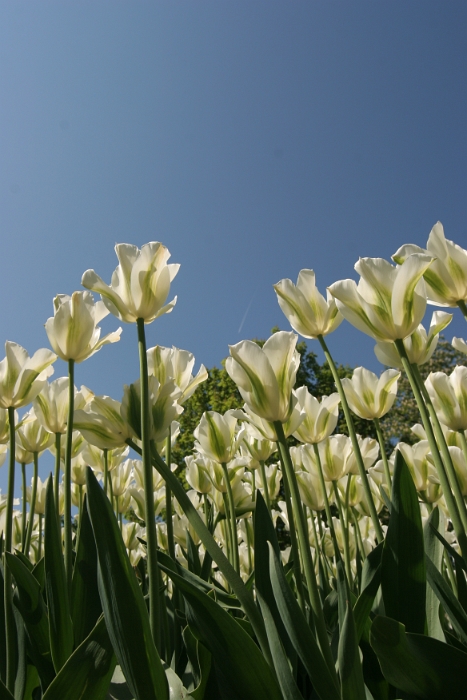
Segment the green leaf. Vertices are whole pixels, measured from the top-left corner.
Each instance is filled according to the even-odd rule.
[[[51,476],[47,484],[46,496],[44,545],[45,555],[45,586],[48,609],[50,646],[53,664],[57,673],[65,663],[73,651],[73,628],[70,614],[67,584],[62,548],[61,533],[57,517],[53,491],[53,482]]]
[[[182,593],[187,604],[187,616],[190,627],[211,653],[216,670],[216,676],[219,684],[228,688],[231,697],[240,700],[282,700],[282,696],[273,672],[256,644],[231,615],[198,588],[173,571],[166,571]]]
[[[382,541],[376,548],[371,551],[365,560],[362,571],[361,593],[356,602],[353,610],[356,629],[357,639],[360,640],[374,602],[381,580],[381,560],[383,545]]]
[[[60,671],[43,696],[43,700],[101,700],[106,697],[114,669],[116,664],[116,660],[103,617],[102,616],[89,635],[77,648]]]
[[[365,689],[357,636],[351,603],[347,600],[346,605],[346,611],[339,639],[338,652],[339,676],[340,676],[342,700],[359,700],[365,697]]]
[[[11,693],[6,687],[2,681],[0,679],[0,700],[15,700],[14,696]]]
[[[90,633],[102,612],[102,607],[98,590],[97,573],[98,568],[96,547],[87,507],[87,501],[85,497],[81,518],[78,548],[73,570],[71,593],[71,614],[73,622],[75,647],[79,645]]]
[[[95,540],[99,565],[98,583],[103,612],[108,632],[116,655],[131,691],[137,700],[168,700],[168,686],[163,667],[152,637],[146,605],[128,556],[120,531],[111,506],[90,468],[87,468],[87,504]]]
[[[279,684],[284,697],[288,700],[303,700],[303,697],[299,690],[292,674],[290,665],[286,655],[272,615],[265,601],[259,593],[257,594],[264,620],[273,662],[276,671]]]
[[[40,585],[32,573],[16,555],[6,553],[8,565],[16,582],[17,592],[15,598],[15,603],[23,619],[30,642],[30,654],[33,661],[38,670],[43,688],[46,688],[55,676],[54,667],[52,663],[49,636],[49,625],[46,608],[41,592]]]
[[[384,544],[382,558],[381,585],[386,614],[404,624],[408,631],[423,634],[425,627],[426,578],[423,533],[417,494],[412,477],[401,452],[397,450],[392,488],[392,506],[387,533]]]
[[[427,556],[426,561],[426,570],[428,583],[443,606],[444,609],[451,621],[453,627],[463,643],[467,645],[467,615],[455,596],[452,590],[443,577],[436,568],[432,561]]]
[[[227,608],[238,609],[241,607],[236,597],[228,593],[213,583],[209,583],[195,574],[183,567],[163,551],[158,551],[158,562],[161,569],[166,573],[173,571],[184,578],[190,583],[195,586],[200,590],[208,594],[221,605]]]
[[[443,557],[443,547],[441,541],[436,537],[435,532],[442,528],[444,533],[445,517],[439,507],[435,507],[431,513],[424,527],[424,534],[425,550],[427,557],[434,563],[436,570],[441,570]],[[432,637],[444,642],[445,638],[442,628],[439,615],[439,600],[432,587],[428,585],[426,593],[426,613],[428,636]]]
[[[378,657],[384,675],[390,683],[404,693],[414,696],[420,700],[465,700],[467,681],[467,654],[438,640],[423,635],[406,633],[404,625],[392,619],[378,616],[373,622],[370,637],[371,644]]]
[[[254,542],[255,564],[254,573],[256,591],[262,598],[273,618],[275,627],[284,646],[288,658],[292,660],[292,654],[293,648],[278,610],[271,583],[269,568],[269,550],[268,543],[270,543],[277,557],[280,557],[280,550],[275,529],[268,509],[261,493],[257,489],[254,531]]]
[[[194,680],[197,685],[194,690],[190,691],[190,696],[195,700],[204,700],[206,689],[208,685],[209,677],[211,669],[211,663],[212,655],[208,650],[194,635],[188,625],[183,631],[183,638],[188,657],[192,668]]]
[[[307,672],[317,694],[321,700],[341,700],[341,695],[336,680],[331,675],[315,637],[310,628],[286,579],[280,562],[270,544],[269,549],[270,572],[272,587],[280,615],[291,641]]]

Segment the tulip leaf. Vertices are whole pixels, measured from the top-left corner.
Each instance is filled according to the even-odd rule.
[[[79,533],[79,541],[73,570],[71,592],[71,613],[73,622],[75,647],[79,645],[90,633],[102,612],[102,607],[99,595],[97,579],[97,552],[87,506],[87,499],[85,499],[82,511]]]
[[[436,537],[435,532],[441,527],[444,532],[445,517],[439,507],[435,507],[431,513],[424,527],[424,531],[425,551],[427,556],[434,564],[437,571],[441,570],[443,555],[443,547],[441,541]],[[432,587],[428,584],[426,594],[426,608],[427,628],[428,636],[432,637],[444,642],[445,638],[441,624],[439,614],[439,600]]]
[[[190,691],[190,695],[193,700],[204,700],[206,689],[207,688],[211,669],[211,662],[212,656],[205,646],[196,638],[188,626],[183,631],[183,638],[188,657],[191,665],[194,682],[198,684],[194,690]]]
[[[316,692],[320,700],[340,700],[341,696],[337,681],[331,674],[316,640],[285,577],[281,564],[271,545],[269,545],[269,554],[271,583],[279,612],[290,639],[308,674]]]
[[[71,654],[73,649],[73,630],[69,607],[68,590],[62,548],[61,531],[58,522],[54,498],[52,477],[50,477],[47,484],[45,514],[45,533],[44,538],[45,560],[45,589],[47,598],[49,625],[49,634],[52,659],[55,670],[57,674]]]
[[[241,607],[236,597],[231,595],[213,583],[209,583],[195,574],[183,567],[163,551],[158,551],[158,562],[160,567],[164,572],[169,573],[172,571],[183,577],[190,583],[198,588],[202,591],[208,594],[221,605],[227,608],[237,609]]]
[[[257,594],[264,620],[272,658],[277,675],[278,680],[283,696],[289,700],[303,700],[303,697],[299,690],[291,672],[291,668],[283,647],[272,615],[265,601],[259,593]]]
[[[387,533],[384,544],[382,556],[381,587],[386,614],[404,624],[409,632],[424,633],[426,613],[425,609],[426,589],[425,559],[423,535],[419,503],[412,477],[401,452],[398,450],[396,455],[391,497],[392,505]]]
[[[431,560],[427,556],[426,561],[426,570],[428,583],[441,603],[450,620],[455,631],[463,643],[467,645],[467,615],[448,584],[439,572]]]
[[[219,685],[228,689],[228,698],[242,700],[282,700],[282,695],[272,670],[255,642],[236,620],[210,597],[175,572],[167,570],[168,574],[185,598],[189,625],[195,634],[210,651],[216,672],[216,677]]]
[[[14,696],[11,693],[6,687],[3,682],[4,681],[0,680],[0,700],[15,700]]]
[[[168,689],[166,677],[152,637],[146,605],[131,564],[116,520],[111,505],[90,468],[87,468],[87,504],[97,550],[98,564],[98,583],[103,612],[110,640],[131,692],[137,700],[168,700]]]
[[[8,565],[16,582],[17,592],[15,598],[15,603],[22,617],[30,642],[29,653],[39,673],[42,685],[45,689],[55,676],[54,668],[52,663],[49,636],[49,627],[46,608],[38,582],[30,571],[16,555],[6,553]]]
[[[370,635],[370,642],[378,658],[384,675],[391,685],[403,692],[422,700],[464,700],[467,681],[467,654],[447,644],[424,635],[406,633],[404,625],[390,618],[378,616],[373,622]]]
[[[102,616],[86,639],[80,644],[64,665],[43,696],[43,700],[90,700],[100,700],[105,697],[110,684],[116,661],[103,616]]]
[[[13,610],[16,626],[17,636],[16,634],[17,657],[16,675],[14,687],[14,694],[16,698],[23,698],[27,682],[27,664],[26,641],[26,637],[25,628],[21,614],[16,606],[14,606]]]
[[[269,552],[268,541],[272,546],[276,556],[280,557],[280,550],[275,529],[268,509],[261,493],[257,489],[254,534],[255,567],[254,571],[256,591],[262,598],[273,618],[276,629],[286,649],[287,656],[291,658],[292,648],[281,617],[278,610],[271,583],[269,568]]]
[[[346,610],[342,626],[340,632],[338,648],[338,658],[339,674],[341,685],[341,694],[342,700],[358,700],[365,697],[365,688],[356,630],[351,603],[348,599],[346,602]]]
[[[381,562],[382,550],[384,545],[382,541],[376,548],[371,551],[365,560],[362,571],[361,592],[354,606],[354,616],[357,638],[359,641],[361,637],[380,585],[381,577]]]

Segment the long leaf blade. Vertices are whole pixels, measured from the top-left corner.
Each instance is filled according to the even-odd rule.
[[[161,661],[152,638],[147,610],[141,590],[138,584],[110,504],[90,468],[87,469],[87,487],[88,507],[95,540],[99,564],[99,589],[106,626],[116,655],[131,691],[137,700],[168,700],[168,685]]]
[[[53,491],[53,484],[51,476],[48,481],[46,493],[44,546],[45,550],[45,587],[47,599],[51,655],[55,670],[58,673],[73,651],[73,630],[70,612],[66,576],[62,549],[61,534],[57,517]]]
[[[383,549],[381,579],[382,593],[387,616],[396,619],[404,624],[409,632],[424,633],[426,613],[425,609],[426,589],[425,558],[422,524],[418,499],[412,477],[401,452],[397,451],[392,489],[392,506],[388,529]]]

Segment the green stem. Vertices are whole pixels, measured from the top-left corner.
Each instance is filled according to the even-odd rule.
[[[384,438],[381,427],[379,419],[375,417],[373,420],[378,440],[380,447],[381,456],[383,464],[384,471],[386,483],[388,488],[388,492],[389,498],[391,494],[392,483],[389,464],[386,453],[385,449]]]
[[[436,441],[440,449],[442,457],[458,508],[464,530],[467,534],[467,510],[463,495],[461,491],[459,483],[452,459],[446,440],[437,415],[426,387],[420,373],[418,366],[414,364],[412,366],[416,380],[418,384],[429,413]]]
[[[344,553],[344,558],[345,568],[349,585],[352,586],[352,578],[350,552],[347,525],[345,521],[344,514],[338,486],[336,481],[333,481],[332,484],[337,507],[338,509],[342,532],[342,536]]]
[[[22,545],[21,550],[24,554],[25,548],[26,537],[27,523],[27,516],[26,512],[27,500],[26,496],[27,492],[26,475],[26,464],[21,462],[22,488],[23,495],[22,504],[21,531],[22,535]]]
[[[462,443],[462,449],[466,465],[467,465],[467,441],[464,430],[460,430],[456,432],[460,435],[461,445]]]
[[[293,508],[297,515],[298,536],[306,580],[319,644],[324,658],[335,681],[336,689],[339,687],[334,662],[329,643],[324,615],[311,554],[307,527],[304,519],[297,482],[282,424],[278,421],[273,424],[276,432],[278,445],[287,476],[291,493]]]
[[[72,566],[72,528],[71,509],[72,505],[71,494],[71,469],[72,447],[73,422],[74,408],[74,360],[69,358],[68,363],[69,386],[68,407],[68,415],[66,437],[65,464],[64,473],[64,544],[65,568],[68,588],[68,592],[71,593]]]
[[[55,433],[55,458],[54,481],[54,500],[56,507],[57,517],[60,518],[59,490],[60,480],[61,453],[61,433]]]
[[[405,372],[408,379],[418,407],[427,437],[432,457],[440,482],[446,502],[450,517],[457,535],[459,544],[464,558],[467,562],[467,536],[462,524],[457,505],[452,493],[447,474],[438,447],[430,420],[427,408],[424,402],[422,394],[404,345],[402,340],[395,340],[394,344],[399,354]]]
[[[467,305],[465,301],[463,300],[458,300],[457,303],[458,307],[459,307],[463,314],[465,319],[467,320]]]
[[[173,560],[175,561],[175,544],[173,526],[172,499],[172,493],[170,485],[166,482],[165,486],[166,494],[166,523],[167,529],[168,551]],[[171,468],[171,429],[169,426],[168,435],[166,439],[165,460],[170,470]]]
[[[159,651],[161,650],[161,626],[159,588],[159,576],[157,554],[157,536],[155,520],[153,473],[151,451],[150,415],[146,341],[145,334],[144,319],[138,318],[137,323],[140,370],[141,414],[141,434],[146,522],[147,546],[147,561],[149,585],[149,609],[150,625],[154,641]]]
[[[339,394],[345,418],[347,424],[358,469],[364,491],[365,497],[372,521],[378,543],[383,540],[383,532],[372,496],[368,478],[361,453],[352,417],[345,393],[335,364],[322,335],[319,335],[318,339],[325,355],[328,364],[331,370],[335,384]]]
[[[38,555],[38,560],[39,562],[42,556],[42,552],[43,530],[43,515],[41,512],[39,515],[39,534]]]
[[[104,493],[108,496],[109,473],[108,462],[108,448],[104,448],[103,450],[104,466]]]
[[[363,562],[366,558],[363,542],[355,510],[352,506],[350,509],[353,521],[356,541],[359,548],[362,559]]]
[[[283,462],[282,455],[279,449],[279,455],[281,463],[284,491],[284,495],[289,523],[289,531],[291,543],[292,556],[295,580],[296,581],[298,601],[301,609],[305,615],[305,598],[300,561],[299,549],[294,512],[292,505],[289,481],[285,466]]]
[[[13,693],[15,683],[16,659],[16,633],[14,616],[13,612],[12,587],[12,576],[5,556],[4,561],[4,603],[5,625],[6,647],[6,685],[8,690]],[[5,530],[5,539],[4,552],[12,552],[13,507],[14,499],[15,465],[15,412],[13,407],[8,407],[9,427],[9,466],[7,500]]]
[[[32,535],[34,520],[36,500],[37,491],[38,473],[38,454],[36,450],[33,454],[34,459],[33,464],[34,469],[33,472],[33,479],[31,495],[31,499],[27,532],[25,543],[25,547],[24,552],[27,558],[29,556],[29,552]]]
[[[319,452],[318,445],[315,443],[313,447],[314,452],[318,469],[318,476],[323,494],[323,497],[325,508],[326,517],[334,548],[337,558],[339,550],[334,528],[328,495],[327,493],[323,470]]]
[[[208,497],[206,493],[203,494],[204,510],[205,520],[205,524],[208,529],[209,526],[209,504]]]
[[[260,462],[260,468],[261,478],[264,494],[265,502],[268,509],[269,513],[271,513],[271,506],[268,487],[265,468],[265,464],[262,459]]]
[[[237,526],[235,504],[233,494],[226,463],[221,463],[222,468],[226,485],[228,508],[229,512],[228,517],[231,533],[232,555],[232,561],[234,568],[239,575],[240,571],[238,545]]]

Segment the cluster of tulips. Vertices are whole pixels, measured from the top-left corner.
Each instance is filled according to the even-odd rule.
[[[427,331],[422,324],[427,304],[459,308],[467,319],[467,251],[447,239],[439,222],[432,230],[425,249],[405,244],[393,257],[396,264],[364,257],[355,266],[361,281],[343,280],[328,287],[326,299],[317,291],[313,270],[301,270],[296,285],[285,279],[274,286],[278,301],[294,332],[277,331],[262,345],[246,340],[232,346],[225,366],[245,402],[243,409],[204,413],[194,433],[194,453],[186,457],[186,491],[170,458],[184,404],[208,375],[203,365],[194,377],[194,355],[182,349],[146,346],[145,325],[173,310],[176,300],[166,303],[178,265],[168,264],[169,252],[161,243],[115,246],[119,263],[108,286],[92,269],[82,275],[84,290],[54,298],[54,313],[45,326],[52,350],[40,349],[31,358],[21,346],[7,341],[5,358],[0,364],[0,456],[9,456],[8,492],[0,501],[4,590],[0,647],[0,700],[104,699],[118,697],[122,689],[135,700],[243,698],[361,700],[461,698],[467,675],[467,366],[457,366],[449,375],[437,371],[423,381],[418,368],[432,357],[441,331],[451,322],[452,314],[436,310]],[[99,321],[109,313],[137,327],[140,378],[124,387],[121,401],[75,386],[75,366],[120,337],[121,328],[100,339]],[[376,357],[389,368],[379,376],[360,366],[349,379],[340,379],[324,338],[345,319],[376,340]],[[393,407],[401,371],[408,376],[422,419],[414,428],[414,445],[399,442],[389,457],[379,420]],[[298,335],[319,341],[335,380],[336,393],[317,399],[304,387],[294,389],[300,357],[296,349]],[[44,484],[38,476],[38,456],[47,449],[55,455],[55,473]],[[354,429],[352,414],[374,423],[377,439],[361,438]],[[20,509],[15,498],[15,463],[21,464],[23,496]],[[67,362],[68,376],[49,381],[57,357]],[[339,409],[344,412],[349,435],[335,434]],[[467,342],[454,337],[453,346],[467,355]],[[28,464],[34,465],[31,486],[27,487]],[[16,409],[33,405],[20,419]]]

